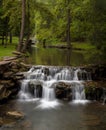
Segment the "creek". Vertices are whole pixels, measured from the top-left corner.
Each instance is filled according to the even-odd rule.
[[[32,57],[26,60],[26,62],[38,65],[39,66],[33,66],[29,71],[25,73],[25,78],[21,82],[21,88],[18,94],[18,99],[10,101],[6,104],[0,106],[1,113],[5,111],[21,111],[25,113],[25,118],[14,123],[13,121],[7,120],[4,126],[0,128],[0,130],[106,130],[106,105],[102,102],[98,102],[94,100],[91,101],[86,99],[85,89],[84,82],[92,80],[90,73],[85,70],[78,67],[70,67],[66,65],[78,66],[87,63],[87,64],[92,63],[82,56],[84,55],[74,52],[73,54],[68,51],[64,50],[64,54],[60,49],[52,51],[54,49],[43,49],[42,51],[34,49],[32,52]],[[43,65],[57,65],[55,66],[45,66]]]
[[[0,128],[0,130],[79,130],[106,130],[106,105],[101,105],[103,104],[93,101],[95,102],[90,102],[86,104],[76,104],[64,102],[60,101],[60,105],[56,106],[55,107],[55,108],[52,107],[48,109],[43,109],[36,107],[39,105],[39,101],[25,102],[20,102],[15,100],[10,102],[4,106],[3,110],[4,111],[5,109],[10,110],[19,110],[23,111],[26,115],[24,120],[17,121],[16,123],[11,125],[11,123],[10,122],[6,123],[9,124],[5,126]]]
[[[80,50],[61,49],[55,48],[43,48],[35,47],[33,46],[30,51],[31,56],[30,57],[26,59],[26,63],[38,65],[49,65],[54,66],[52,65],[59,66],[79,66],[91,64],[103,64],[105,62],[106,64],[106,62],[105,58],[106,60],[105,54],[94,52],[96,51],[90,50],[89,51],[83,50],[78,51]]]
[[[86,96],[85,95],[83,82],[90,80],[91,80],[90,74],[86,72],[86,71],[79,68],[55,67],[57,68],[52,67],[38,66],[33,66],[25,75],[25,79],[23,80],[22,81],[21,85],[21,89],[18,95],[18,99],[14,101],[11,101],[7,104],[3,105],[1,111],[8,111],[17,110],[21,111],[25,113],[25,118],[22,120],[17,121],[15,124],[8,123],[3,127],[1,127],[1,130],[79,130],[105,130],[106,128],[106,105],[102,103],[95,101],[90,101],[86,100]],[[58,83],[59,83],[62,82],[62,84],[60,85],[67,84],[70,89],[71,86],[72,92],[72,99],[69,101],[65,100],[61,100],[56,97],[56,85],[58,88]]]

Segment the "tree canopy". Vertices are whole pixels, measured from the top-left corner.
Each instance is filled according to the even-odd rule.
[[[97,48],[102,49],[106,48],[105,41],[106,43],[106,0],[26,0],[25,4],[26,6],[25,18],[25,22],[24,39],[28,35],[33,36],[37,35],[36,36],[39,42],[41,42],[45,39],[46,39],[48,43],[55,42],[67,42],[68,37],[72,41],[88,41],[97,46]],[[6,35],[7,32],[12,32],[14,36],[15,35],[19,36],[20,34],[21,22],[22,16],[22,12],[21,8],[22,0],[1,0],[0,3],[0,35]],[[67,33],[68,30],[68,35]]]

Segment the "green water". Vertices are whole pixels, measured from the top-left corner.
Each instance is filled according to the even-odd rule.
[[[30,57],[26,60],[26,64],[27,63],[38,65],[47,65],[64,66],[69,66],[69,65],[73,66],[77,66],[92,64],[100,64],[105,62],[104,54],[96,52],[92,51],[94,50],[84,51],[85,50],[81,51],[76,51],[72,50],[72,51],[68,49],[67,51],[67,49],[63,49],[49,48],[44,48],[32,47],[31,53]]]

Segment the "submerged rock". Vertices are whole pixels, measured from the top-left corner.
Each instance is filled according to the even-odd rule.
[[[17,111],[10,111],[6,113],[6,115],[12,118],[16,119],[20,119],[24,118],[25,115],[21,112]]]
[[[3,120],[0,116],[0,128],[3,124]]]

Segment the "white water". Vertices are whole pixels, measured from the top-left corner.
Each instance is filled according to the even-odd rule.
[[[40,87],[37,87],[38,85],[42,87],[42,92],[41,103],[40,107],[44,108],[57,106],[58,102],[56,98],[55,90],[56,86],[59,82],[67,83],[71,85],[72,89],[72,95],[73,101],[77,102],[79,102],[77,103],[86,101],[86,99],[84,89],[83,80],[91,80],[91,78],[88,73],[84,70],[72,68],[67,68],[51,67],[45,68],[47,67],[41,66],[43,67],[39,66],[38,67],[34,67],[29,70],[26,75],[26,79],[22,81],[21,90],[19,94],[19,97],[21,100],[30,101],[28,100],[32,101],[35,99],[39,98],[39,93],[41,90],[39,92],[38,88]],[[33,95],[30,93],[33,92]],[[30,88],[30,92],[29,90]]]
[[[51,87],[52,85],[55,81],[51,81],[53,80],[49,81],[46,81],[43,86],[43,89],[42,98],[47,101],[52,101],[56,99],[55,96],[56,98],[55,94],[55,91],[53,87]]]
[[[19,93],[19,98],[25,100],[27,100],[31,98],[31,95],[28,90],[28,84],[30,80],[23,80],[22,84],[21,85],[21,91]]]

